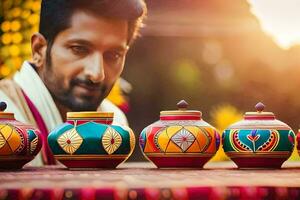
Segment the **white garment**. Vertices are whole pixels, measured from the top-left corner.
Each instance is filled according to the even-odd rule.
[[[33,103],[39,112],[44,121],[49,132],[59,125],[63,123],[62,118],[56,105],[51,95],[39,76],[30,64],[26,60],[22,66],[20,70],[14,75],[13,80],[20,86],[23,91],[29,98]],[[114,119],[113,124],[124,125],[128,125],[128,123],[125,115],[119,108],[109,101],[110,100],[104,99],[99,108],[100,111],[109,112],[114,112]],[[5,101],[8,105],[6,111],[8,112],[12,112],[15,114],[15,118],[19,121],[26,123],[26,117],[21,114],[17,107],[13,102],[4,92],[0,90],[0,97],[1,101]],[[34,160],[31,164],[35,165],[42,165],[41,152]]]

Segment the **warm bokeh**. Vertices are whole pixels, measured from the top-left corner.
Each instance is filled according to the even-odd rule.
[[[228,104],[223,104],[225,105],[220,105],[215,107],[211,112],[210,115],[211,115],[212,123],[220,132],[218,132],[222,135],[220,135],[222,138],[223,131],[230,125],[238,121],[243,119],[243,113],[242,113],[239,111],[233,106]],[[230,159],[226,156],[224,151],[223,148],[219,148],[218,152],[216,154],[211,160],[214,161],[224,160],[228,160]]]
[[[261,100],[266,106],[266,110],[274,112],[277,118],[289,124],[294,131],[298,131],[300,120],[298,116],[300,111],[300,94],[298,90],[300,83],[299,75],[300,71],[300,46],[296,44],[300,36],[297,7],[297,2],[292,0],[284,1],[284,5],[280,4],[281,0],[248,0],[225,1],[219,0],[147,0],[149,12],[142,35],[132,47],[129,53],[123,77],[132,84],[133,89],[130,95],[130,110],[127,117],[136,135],[146,126],[159,119],[159,111],[163,110],[176,109],[176,103],[183,98],[190,103],[190,109],[202,110],[203,118],[221,131],[227,126],[235,121],[239,120],[245,111],[254,111],[254,105]],[[23,59],[30,59],[30,35],[37,30],[39,6],[39,0],[2,0],[0,4],[1,41],[0,52],[0,77],[10,76],[20,65]],[[111,98],[116,104],[125,102],[118,87],[113,90]],[[220,152],[214,159],[225,159],[224,153]],[[137,148],[134,159],[142,159],[141,155]],[[295,152],[292,159],[300,159]],[[123,108],[128,110],[128,105],[124,103]]]
[[[285,1],[279,0],[248,0],[251,5],[251,10],[254,15],[258,17],[262,29],[273,38],[276,43],[282,48],[287,49],[293,46],[293,45],[300,44],[300,21],[298,20],[300,16],[299,12],[300,2],[299,0],[289,0]]]
[[[24,1],[20,0],[2,0],[0,5],[1,7],[0,19],[1,29],[0,33],[1,37],[0,47],[0,76],[1,78],[12,75],[15,70],[19,68],[22,63],[24,59],[29,59],[31,54],[30,43],[30,39],[32,34],[38,30],[39,15],[40,5],[40,1],[28,0]]]

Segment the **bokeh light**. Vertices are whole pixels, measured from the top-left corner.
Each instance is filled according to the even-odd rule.
[[[23,60],[27,60],[31,58],[30,40],[32,33],[38,30],[39,18],[40,4],[40,0],[28,0],[24,1],[18,0],[2,0],[3,10],[3,20],[0,26],[1,30],[0,47],[1,45],[0,54],[0,78],[6,77],[12,75],[15,71],[19,69],[21,65]]]
[[[285,49],[286,49],[296,44],[300,44],[300,20],[299,22],[300,15],[299,10],[300,4],[300,0],[288,0],[284,1],[280,0],[248,0],[252,7],[251,11],[259,20],[263,30],[271,36],[272,36],[278,45]]]
[[[223,104],[221,105],[215,106],[210,113],[212,117],[212,124],[220,131],[221,137],[222,135],[224,130],[230,125],[242,119],[243,117],[243,113],[233,106],[229,104]],[[212,161],[229,160],[224,151],[223,148],[219,148],[218,152],[216,154],[212,159]]]

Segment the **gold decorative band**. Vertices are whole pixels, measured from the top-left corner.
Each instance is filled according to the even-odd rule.
[[[77,118],[112,118],[114,117],[114,113],[112,112],[69,112],[67,113],[67,117],[68,119]]]
[[[15,119],[14,114],[15,113],[1,112],[0,113],[0,119]]]
[[[252,118],[250,117],[259,118],[265,118],[263,117],[271,118],[275,118],[275,117],[274,113],[270,112],[246,112],[244,116],[244,118],[250,118],[248,117]]]
[[[252,130],[256,129],[263,130],[279,130],[277,131],[286,130],[291,130],[291,128],[287,126],[283,126],[277,125],[274,126],[270,125],[263,125],[263,124],[255,126],[255,125],[250,124],[248,125],[244,125],[230,126],[229,129],[245,129]]]
[[[148,156],[153,157],[210,157],[214,155],[214,153],[144,153]]]
[[[246,157],[251,158],[259,157],[260,158],[266,157],[267,158],[279,158],[286,157],[290,156],[291,152],[279,151],[275,151],[277,152],[254,152],[256,153],[250,152],[226,152],[226,154],[232,158]]]
[[[248,116],[274,116],[274,113],[272,112],[246,112],[245,115]]]
[[[101,160],[118,159],[124,159],[128,157],[128,155],[55,155],[54,157],[59,160]]]
[[[200,116],[201,118],[202,113],[200,111],[192,110],[183,111],[177,110],[173,110],[169,111],[161,111],[160,114],[162,116],[176,115],[187,116],[185,115]]]

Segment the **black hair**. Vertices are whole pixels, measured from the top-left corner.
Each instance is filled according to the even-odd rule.
[[[39,32],[44,36],[47,41],[48,48],[47,49],[47,59],[50,63],[50,54],[51,48],[56,37],[59,33],[66,29],[70,27],[71,23],[71,18],[73,14],[76,10],[86,10],[100,16],[119,19],[123,19],[128,21],[128,45],[130,45],[136,37],[139,29],[142,24],[142,20],[146,13],[146,6],[143,0],[42,0],[41,6],[40,19]]]
[[[130,44],[135,37],[136,36],[136,32],[141,25],[141,21],[146,12],[146,8],[145,4],[143,0],[42,0],[41,7],[40,22],[39,31],[46,39],[48,41],[54,40],[58,33],[66,29],[70,26],[70,22],[73,12],[79,9],[82,10],[87,10],[101,16],[106,17],[128,20],[129,24],[129,34],[128,43]]]

